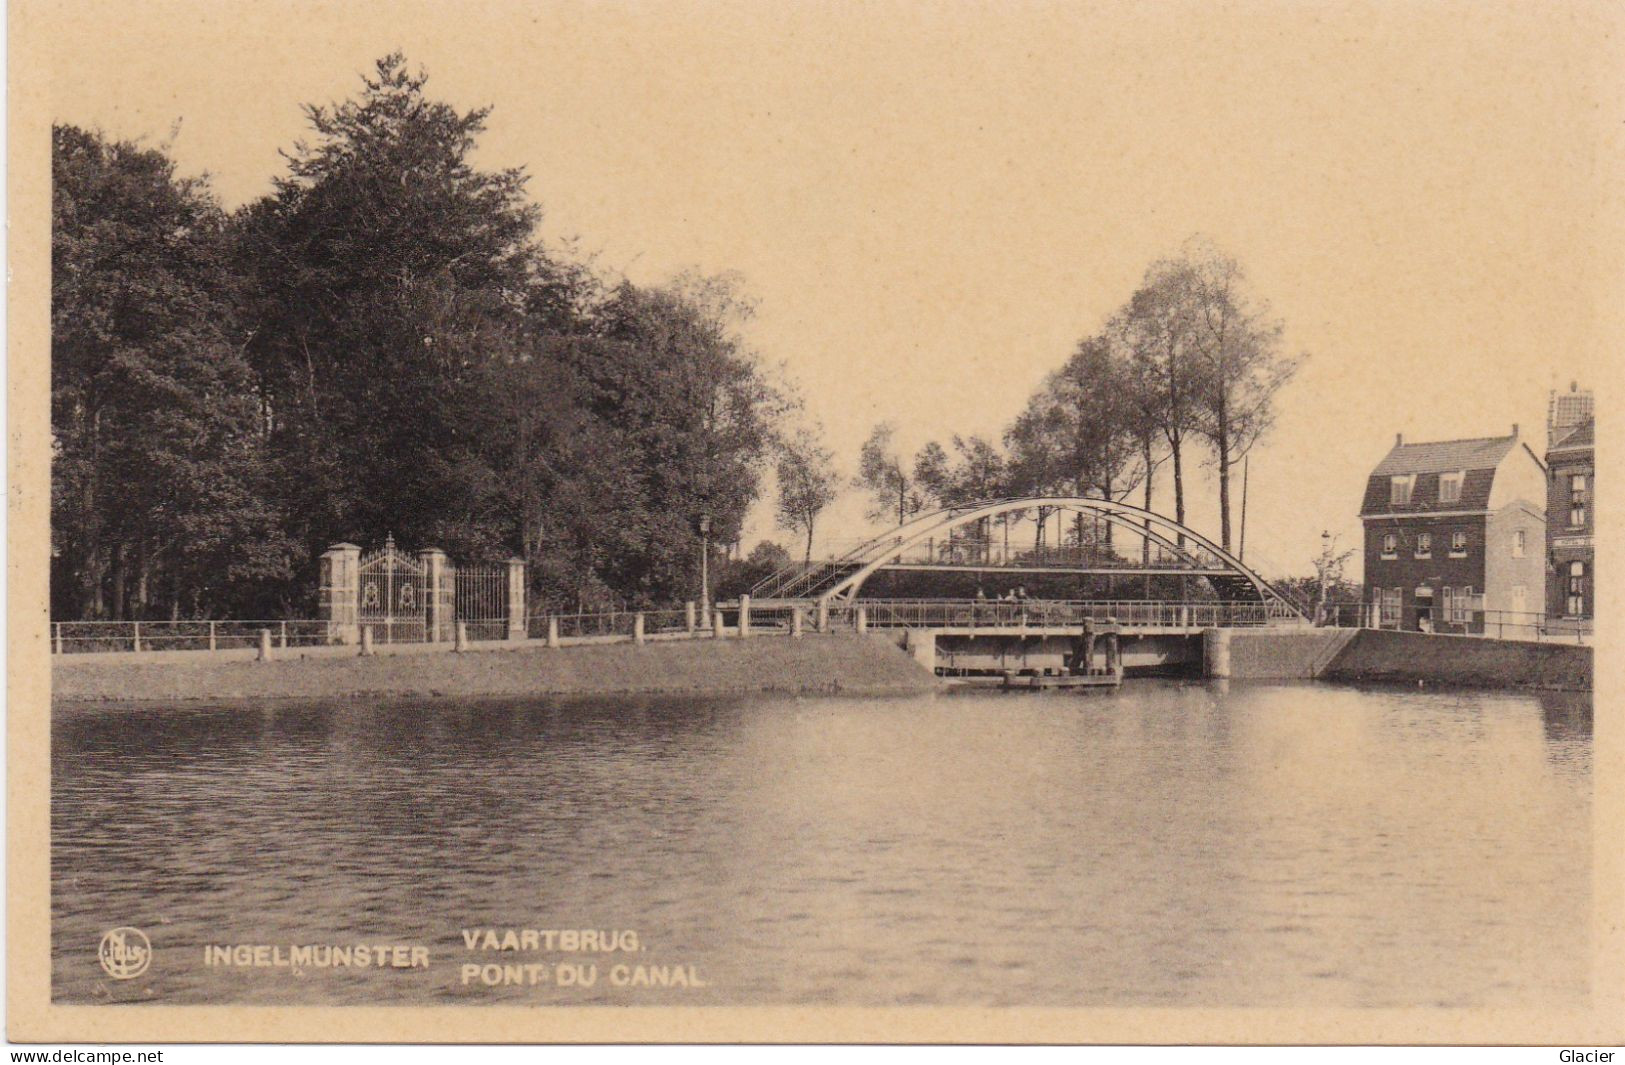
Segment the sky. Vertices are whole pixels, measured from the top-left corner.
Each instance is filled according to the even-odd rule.
[[[76,0],[31,8],[51,21],[55,53],[43,57],[54,118],[169,147],[185,173],[205,172],[228,207],[264,194],[305,125],[300,106],[350,97],[375,59],[397,48],[429,73],[429,93],[463,107],[492,106],[478,164],[526,167],[548,240],[573,240],[608,276],[655,284],[683,269],[736,273],[758,306],[746,336],[765,361],[785,364],[848,474],[871,427],[889,420],[907,449],[957,434],[999,436],[1047,374],[1131,295],[1149,264],[1199,232],[1243,263],[1251,290],[1284,321],[1286,352],[1308,356],[1250,464],[1247,560],[1271,576],[1310,572],[1325,529],[1355,547],[1364,478],[1395,441],[1521,433],[1542,452],[1547,391],[1617,367],[1622,267],[1619,174],[1621,16],[1603,3],[1159,3],[791,2],[386,4],[190,2],[114,4]],[[864,503],[854,492],[825,515],[820,540],[862,534]],[[1189,521],[1217,538],[1217,509],[1211,471],[1197,468]],[[795,542],[760,507],[747,536]]]

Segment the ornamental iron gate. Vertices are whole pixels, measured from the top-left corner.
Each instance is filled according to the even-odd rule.
[[[459,622],[470,640],[499,640],[525,637],[526,570],[522,560],[455,567],[439,549],[427,548],[410,555],[399,550],[391,534],[380,549],[365,552],[351,543],[334,544],[322,557],[320,600],[327,643],[356,644],[367,631],[379,643],[455,641]]]
[[[372,630],[374,640],[382,643],[420,642],[434,638],[431,615],[435,590],[431,581],[432,559],[415,560],[398,550],[391,534],[382,548],[361,554],[358,567],[359,625]]]

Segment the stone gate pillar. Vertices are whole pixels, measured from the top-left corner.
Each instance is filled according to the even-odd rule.
[[[526,563],[521,558],[513,557],[508,562],[508,640],[521,640],[527,638]]]
[[[453,587],[454,574],[449,569],[445,552],[437,548],[424,548],[417,553],[425,575],[425,638],[427,642],[441,642],[451,639],[455,611]]]
[[[361,550],[359,546],[346,542],[334,543],[320,558],[320,609],[322,619],[327,622],[326,637],[329,643],[352,645],[359,641],[359,561]]]

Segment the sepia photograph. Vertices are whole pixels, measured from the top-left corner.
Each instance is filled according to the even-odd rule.
[[[1625,331],[1624,11],[1606,2],[775,2],[18,0],[10,6],[8,1038],[15,1041],[1346,1043],[1609,1045],[1625,1037],[1618,681],[1594,661],[1620,598],[1604,541],[1625,516],[1597,456],[1597,422],[1613,425]]]

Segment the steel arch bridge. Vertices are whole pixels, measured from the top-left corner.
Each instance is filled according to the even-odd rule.
[[[1237,557],[1183,524],[1152,511],[1110,500],[1086,497],[1027,496],[996,499],[923,513],[828,560],[787,567],[758,584],[752,592],[753,599],[814,601],[834,605],[853,602],[869,577],[882,570],[900,570],[1190,576],[1205,578],[1221,602],[1262,603],[1301,617],[1300,611]],[[1131,534],[1144,542],[1140,560],[1102,550],[1099,545],[1033,550],[1000,550],[986,538],[964,537],[963,529],[985,529],[991,520],[1031,514],[1078,514]]]

